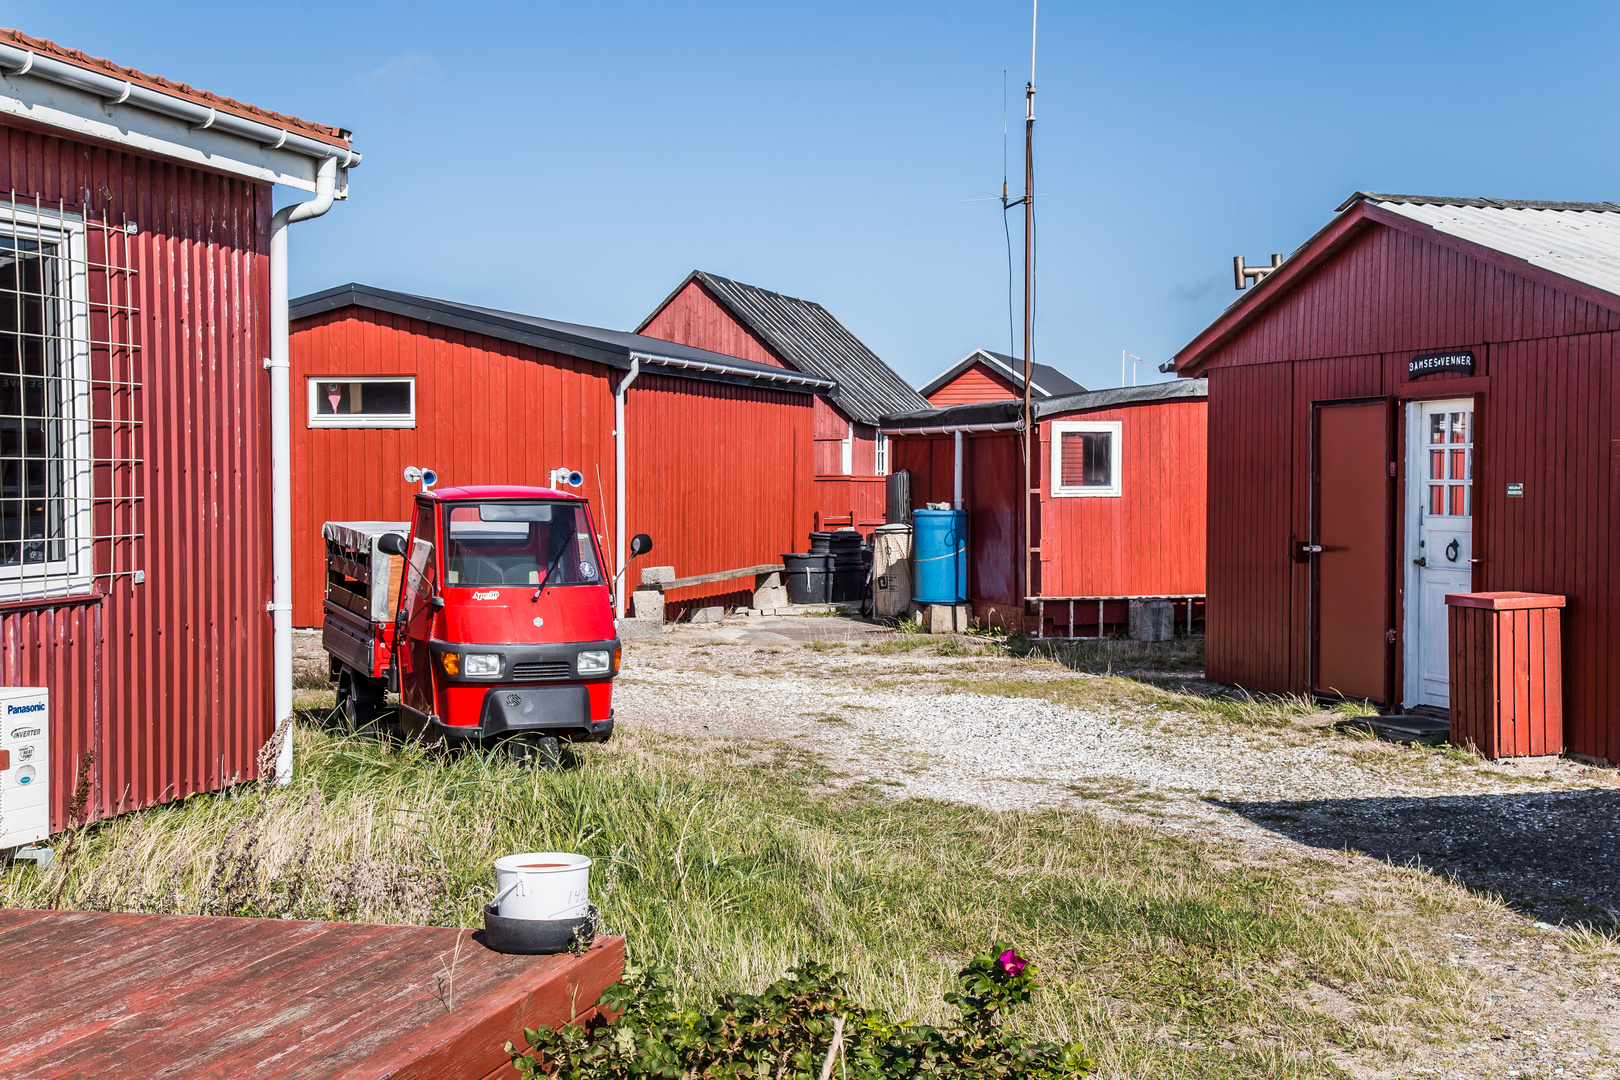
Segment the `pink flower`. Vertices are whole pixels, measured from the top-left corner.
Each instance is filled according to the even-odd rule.
[[[1008,949],[998,956],[998,961],[1005,973],[1011,977],[1015,977],[1022,973],[1027,964],[1027,960],[1018,955],[1014,949]]]

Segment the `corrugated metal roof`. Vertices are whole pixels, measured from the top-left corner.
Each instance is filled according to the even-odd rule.
[[[1110,388],[1035,400],[1031,403],[1037,421],[1070,414],[1128,405],[1185,399],[1207,398],[1207,380],[1200,378],[1179,380],[1132,387]],[[884,429],[926,428],[945,426],[1013,422],[1022,417],[1022,400],[994,401],[908,411],[883,417]]]
[[[1568,203],[1478,199],[1455,199],[1359,193],[1347,205],[1363,200],[1457,238],[1513,256],[1547,270],[1620,296],[1620,203]]]
[[[581,358],[619,369],[628,369],[633,355],[658,366],[664,374],[723,382],[768,383],[777,388],[799,392],[826,393],[834,388],[833,382],[816,372],[792,373],[772,366],[638,334],[559,321],[350,283],[290,301],[289,318],[294,321],[350,306],[360,306]]]
[[[694,271],[687,281],[696,280],[785,361],[801,371],[835,381],[837,385],[828,396],[841,411],[858,422],[875,425],[887,414],[928,407],[928,401],[818,303],[798,299],[701,271]]]

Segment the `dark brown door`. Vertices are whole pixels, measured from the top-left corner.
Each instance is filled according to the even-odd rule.
[[[1390,628],[1390,463],[1388,405],[1381,402],[1317,406],[1315,412],[1315,544],[1321,549],[1314,554],[1314,690],[1385,702],[1392,649],[1386,637]]]

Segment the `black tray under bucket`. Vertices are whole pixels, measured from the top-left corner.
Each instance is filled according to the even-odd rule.
[[[483,907],[486,946],[495,951],[508,954],[537,955],[564,953],[574,948],[587,949],[595,939],[595,907],[588,908],[586,915],[574,919],[544,920],[509,918],[497,915],[493,901]]]

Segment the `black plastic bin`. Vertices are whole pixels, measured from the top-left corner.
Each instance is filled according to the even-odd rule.
[[[830,552],[833,533],[824,531],[816,531],[809,534],[810,548],[810,554],[824,555]]]
[[[833,557],[830,592],[831,602],[848,603],[864,601],[867,567],[858,555],[847,557],[839,555]]]
[[[782,557],[784,562],[783,576],[789,602],[795,604],[818,604],[828,602],[832,580],[831,568],[832,556],[820,553],[784,553]]]

